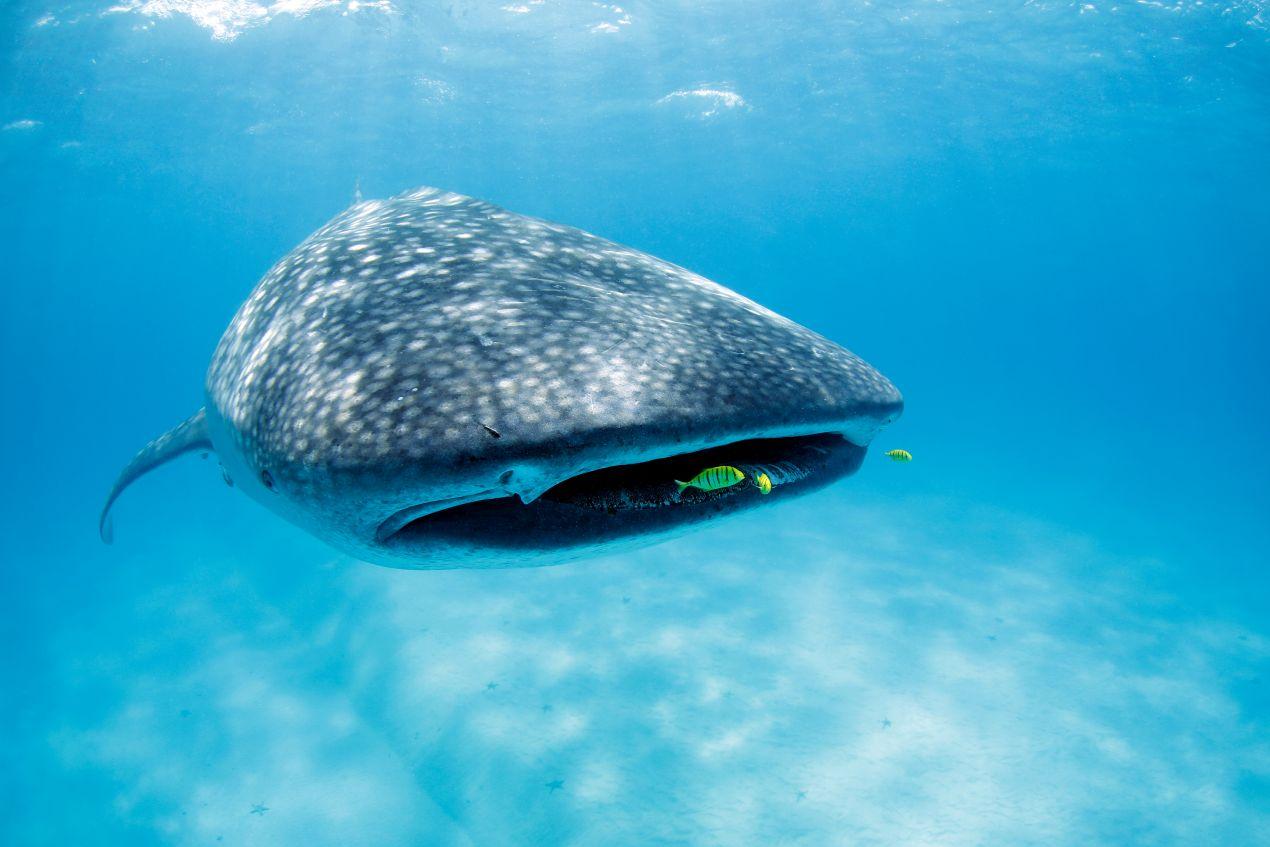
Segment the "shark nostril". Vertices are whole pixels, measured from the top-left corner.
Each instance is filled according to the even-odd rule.
[[[265,488],[272,491],[275,486],[274,480],[270,472],[266,469],[262,469],[260,473],[260,479]]]

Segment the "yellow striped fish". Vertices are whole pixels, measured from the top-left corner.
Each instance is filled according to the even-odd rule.
[[[756,485],[763,494],[770,494],[772,487],[772,483],[770,477],[764,472],[758,472],[754,479]]]
[[[740,482],[745,478],[745,474],[735,467],[726,465],[708,468],[700,472],[687,482],[675,480],[681,494],[687,487],[694,487],[704,491],[714,491],[732,486]]]
[[[895,450],[886,451],[884,455],[897,462],[911,462],[913,457],[910,452],[902,449],[893,449]]]

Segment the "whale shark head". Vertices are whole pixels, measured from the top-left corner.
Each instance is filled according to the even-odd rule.
[[[423,188],[383,201],[359,202],[303,242],[268,272],[236,315],[215,353],[207,378],[206,433],[237,485],[289,519],[364,560],[410,568],[490,567],[544,564],[668,538],[702,522],[808,492],[855,471],[873,434],[901,413],[901,396],[883,376],[849,351],[717,284],[667,262],[570,227],[525,217],[461,195]],[[743,482],[713,492],[675,484],[719,464],[741,469]]]

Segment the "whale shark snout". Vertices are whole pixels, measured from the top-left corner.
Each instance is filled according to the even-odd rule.
[[[208,406],[164,447],[144,450],[111,492],[177,450],[210,443],[239,487],[287,518],[359,557],[391,566],[419,568],[519,566],[548,563],[664,539],[705,521],[807,492],[854,472],[876,430],[898,417],[903,403],[892,383],[853,353],[737,294],[675,265],[572,228],[521,216],[461,195],[422,188],[384,201],[358,203],[315,233],[269,271],[237,313],[213,357],[207,378]],[[674,482],[721,463],[742,469],[747,481],[720,491],[679,493]],[[762,472],[774,483],[769,494],[750,482]]]

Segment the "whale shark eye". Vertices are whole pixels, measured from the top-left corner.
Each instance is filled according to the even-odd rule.
[[[260,478],[263,485],[269,490],[273,490],[275,484],[272,476],[267,469],[262,469],[260,473]]]

